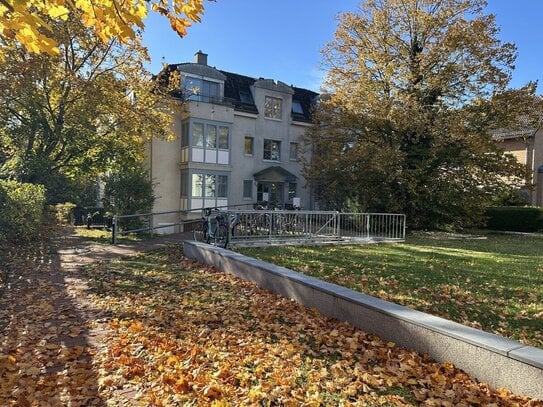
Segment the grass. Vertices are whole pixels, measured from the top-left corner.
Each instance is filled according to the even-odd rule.
[[[85,227],[76,227],[75,232],[77,235],[86,239],[92,241],[99,243],[105,243],[109,244],[112,240],[112,234],[111,230],[93,228],[89,229]],[[118,242],[130,242],[146,240],[150,238],[150,234],[130,234],[126,235],[118,235]]]
[[[481,238],[471,238],[451,239],[451,235],[434,233],[418,233],[409,235],[405,244],[379,244],[352,246],[335,246],[246,248],[238,250],[244,254],[292,269],[374,296],[517,340],[543,349],[543,237],[535,236],[490,234]]]

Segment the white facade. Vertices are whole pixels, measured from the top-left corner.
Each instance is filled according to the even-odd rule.
[[[295,203],[305,209],[313,209],[312,194],[301,174],[302,166],[300,159],[301,138],[307,128],[311,126],[310,105],[317,94],[308,90],[290,87],[281,82],[265,79],[257,79],[218,70],[207,65],[207,55],[197,52],[195,63],[187,63],[170,66],[179,71],[181,86],[189,100],[185,104],[185,110],[174,118],[174,132],[179,136],[174,141],[167,141],[156,138],[151,141],[149,151],[149,169],[154,182],[156,199],[154,212],[178,210],[193,210],[210,207],[249,205],[259,202],[280,208],[292,208]]]

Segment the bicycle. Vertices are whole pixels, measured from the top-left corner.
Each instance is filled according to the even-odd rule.
[[[202,219],[202,233],[204,241],[209,244],[214,243],[212,244],[227,248],[228,247],[230,234],[229,235],[228,224],[225,214],[220,212],[216,209],[208,208],[204,208],[204,216]],[[230,219],[231,231],[233,237],[236,229],[240,221],[240,218],[238,214],[233,214]],[[211,216],[215,210],[216,216]]]
[[[213,214],[218,211],[211,208],[204,208],[204,215],[202,219],[202,230],[203,240],[210,245],[212,243],[225,248],[228,243],[228,227],[223,214],[219,213]]]

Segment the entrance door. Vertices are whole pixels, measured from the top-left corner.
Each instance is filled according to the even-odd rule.
[[[257,201],[261,202],[266,201],[272,206],[282,208],[284,204],[283,191],[284,183],[263,182],[258,184],[257,189]]]

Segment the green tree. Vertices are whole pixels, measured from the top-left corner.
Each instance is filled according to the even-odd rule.
[[[105,185],[103,201],[104,207],[107,211],[117,215],[123,215],[150,212],[154,203],[153,186],[152,182],[147,171],[143,169],[135,167],[128,167],[118,172],[112,173],[104,178]]]
[[[108,170],[135,165],[143,160],[145,141],[152,136],[167,137],[170,132],[171,110],[175,108],[174,102],[155,86],[152,77],[143,67],[148,55],[137,38],[124,45],[114,39],[106,44],[75,19],[57,23],[51,22],[52,33],[60,48],[59,55],[34,54],[19,46],[10,46],[3,51],[5,59],[1,62],[0,81],[0,174],[5,178],[45,185],[48,191],[48,202],[53,203],[64,200],[54,195],[65,180],[81,180],[92,179]]]
[[[525,181],[525,172],[511,156],[504,156],[491,139],[491,130],[517,122],[522,111],[520,107],[533,102],[535,87],[532,83],[520,90],[506,90],[515,57],[515,47],[496,38],[498,31],[493,16],[483,14],[484,0],[369,0],[362,3],[359,12],[341,14],[335,37],[323,51],[325,64],[329,70],[325,83],[328,94],[322,98],[315,112],[315,126],[307,135],[307,142],[314,151],[313,161],[305,166],[305,175],[316,188],[322,205],[336,209],[352,208],[369,211],[390,211],[406,213],[410,227],[464,226],[480,220],[485,205],[497,191]]]

